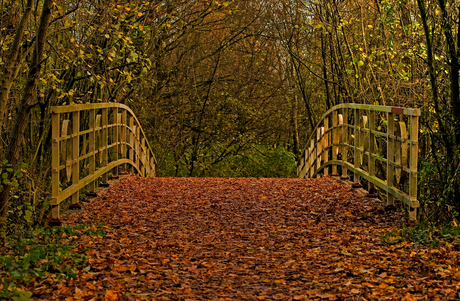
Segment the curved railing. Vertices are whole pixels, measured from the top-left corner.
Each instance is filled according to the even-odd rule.
[[[85,104],[51,107],[52,121],[52,220],[59,222],[59,213],[60,205],[65,199],[72,197],[72,207],[79,207],[79,198],[80,190],[86,187],[89,194],[93,193],[97,185],[106,185],[110,173],[116,178],[120,168],[127,172],[129,168],[142,176],[156,176],[156,160],[139,122],[131,109],[125,105],[117,103],[102,103],[100,104]]]
[[[325,113],[310,137],[309,142],[299,160],[298,167],[298,174],[300,178],[327,175],[338,176],[340,171],[342,180],[353,177],[353,187],[361,187],[361,178],[367,181],[370,195],[376,195],[375,186],[386,192],[387,204],[394,204],[394,199],[399,199],[408,206],[409,220],[416,220],[419,203],[417,199],[417,174],[419,117],[421,113],[420,109],[413,109],[397,107],[354,104],[342,104],[334,107]]]

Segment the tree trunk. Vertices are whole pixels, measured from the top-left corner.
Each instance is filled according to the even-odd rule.
[[[43,9],[40,19],[36,42],[29,71],[26,85],[17,117],[15,121],[14,127],[8,146],[5,157],[9,164],[11,164],[13,169],[15,168],[18,161],[21,148],[21,142],[28,120],[30,112],[33,106],[33,102],[36,98],[37,88],[37,83],[40,76],[41,64],[43,60],[44,46],[46,42],[46,38],[51,16],[52,0],[44,0]],[[5,229],[7,220],[8,204],[9,196],[11,187],[5,184],[0,194],[0,242],[5,241]],[[14,175],[14,171],[9,176],[10,178]]]
[[[18,57],[20,52],[19,50],[23,37],[25,28],[28,22],[31,13],[33,0],[28,0],[26,4],[23,16],[22,16],[15,34],[13,42],[10,49],[8,57],[3,66],[0,79],[0,133],[2,132],[3,122],[5,115],[5,110],[7,106],[9,93],[11,88],[13,84],[14,76],[18,67],[19,62]],[[0,138],[0,143],[2,141]]]

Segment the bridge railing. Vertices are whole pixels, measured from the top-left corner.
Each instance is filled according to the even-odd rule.
[[[136,171],[140,176],[156,176],[156,160],[139,122],[130,108],[122,104],[114,103],[103,103],[99,104],[85,104],[51,107],[52,121],[52,221],[58,220],[60,204],[71,196],[71,206],[79,208],[80,190],[86,187],[89,194],[94,192],[97,185],[106,185],[109,174],[117,178],[119,169]]]
[[[376,195],[375,185],[386,194],[387,204],[392,205],[397,198],[408,206],[409,219],[414,221],[417,217],[417,209],[419,205],[417,197],[418,138],[420,109],[413,109],[397,107],[354,104],[342,104],[334,107],[325,113],[312,134],[305,149],[300,158],[298,165],[298,174],[300,178],[324,175],[338,176],[340,171],[342,180],[353,177],[353,187],[361,187],[361,178],[367,180],[371,197]]]

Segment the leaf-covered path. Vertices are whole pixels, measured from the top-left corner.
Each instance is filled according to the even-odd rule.
[[[409,243],[383,244],[380,235],[397,227],[402,215],[385,211],[380,203],[365,198],[359,193],[329,177],[318,179],[192,178],[140,178],[131,176],[125,178],[87,205],[86,209],[67,217],[66,224],[103,223],[106,237],[80,235],[69,238],[76,245],[75,252],[83,252],[90,257],[88,267],[79,271],[76,279],[59,282],[51,292],[43,289],[34,291],[36,299],[81,300],[309,300],[319,299],[332,300],[455,299],[459,297],[458,245],[435,249],[416,247]]]

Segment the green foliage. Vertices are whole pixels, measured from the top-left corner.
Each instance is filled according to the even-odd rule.
[[[296,164],[294,155],[282,147],[273,147],[265,145],[253,145],[253,146],[237,154],[233,154],[218,164],[208,172],[213,176],[244,177],[289,178],[296,176]]]
[[[288,178],[296,176],[296,164],[294,154],[282,147],[275,147],[259,144],[254,144],[241,149],[235,146],[225,150],[223,146],[204,151],[199,159],[199,164],[195,174],[201,176],[224,177],[284,177]],[[175,163],[172,155],[168,155],[163,166],[160,166],[160,176],[188,176],[189,170],[185,159]],[[212,154],[221,154],[227,152],[226,156],[219,160],[217,155]]]
[[[19,184],[18,180],[21,179],[26,171],[25,169],[28,165],[26,163],[22,163],[18,164],[20,166],[18,167],[13,169],[12,165],[8,163],[8,160],[4,159],[1,164],[0,167],[0,191],[2,191],[5,185],[7,185],[13,188],[18,188]]]
[[[24,286],[31,281],[39,281],[52,277],[57,279],[68,278],[75,278],[77,274],[75,270],[85,266],[87,262],[86,256],[72,252],[73,245],[66,240],[68,237],[77,235],[104,236],[100,226],[88,225],[82,225],[73,228],[69,226],[65,227],[57,228],[40,229],[35,231],[30,238],[12,237],[8,238],[7,243],[7,248],[0,253],[0,299],[19,300],[27,300],[32,294],[24,290]]]
[[[447,225],[447,226],[438,227],[424,223],[420,223],[413,227],[404,227],[401,229],[388,232],[382,235],[381,238],[384,243],[394,244],[402,242],[411,242],[417,245],[423,245],[435,247],[453,242],[460,242],[460,227]]]

